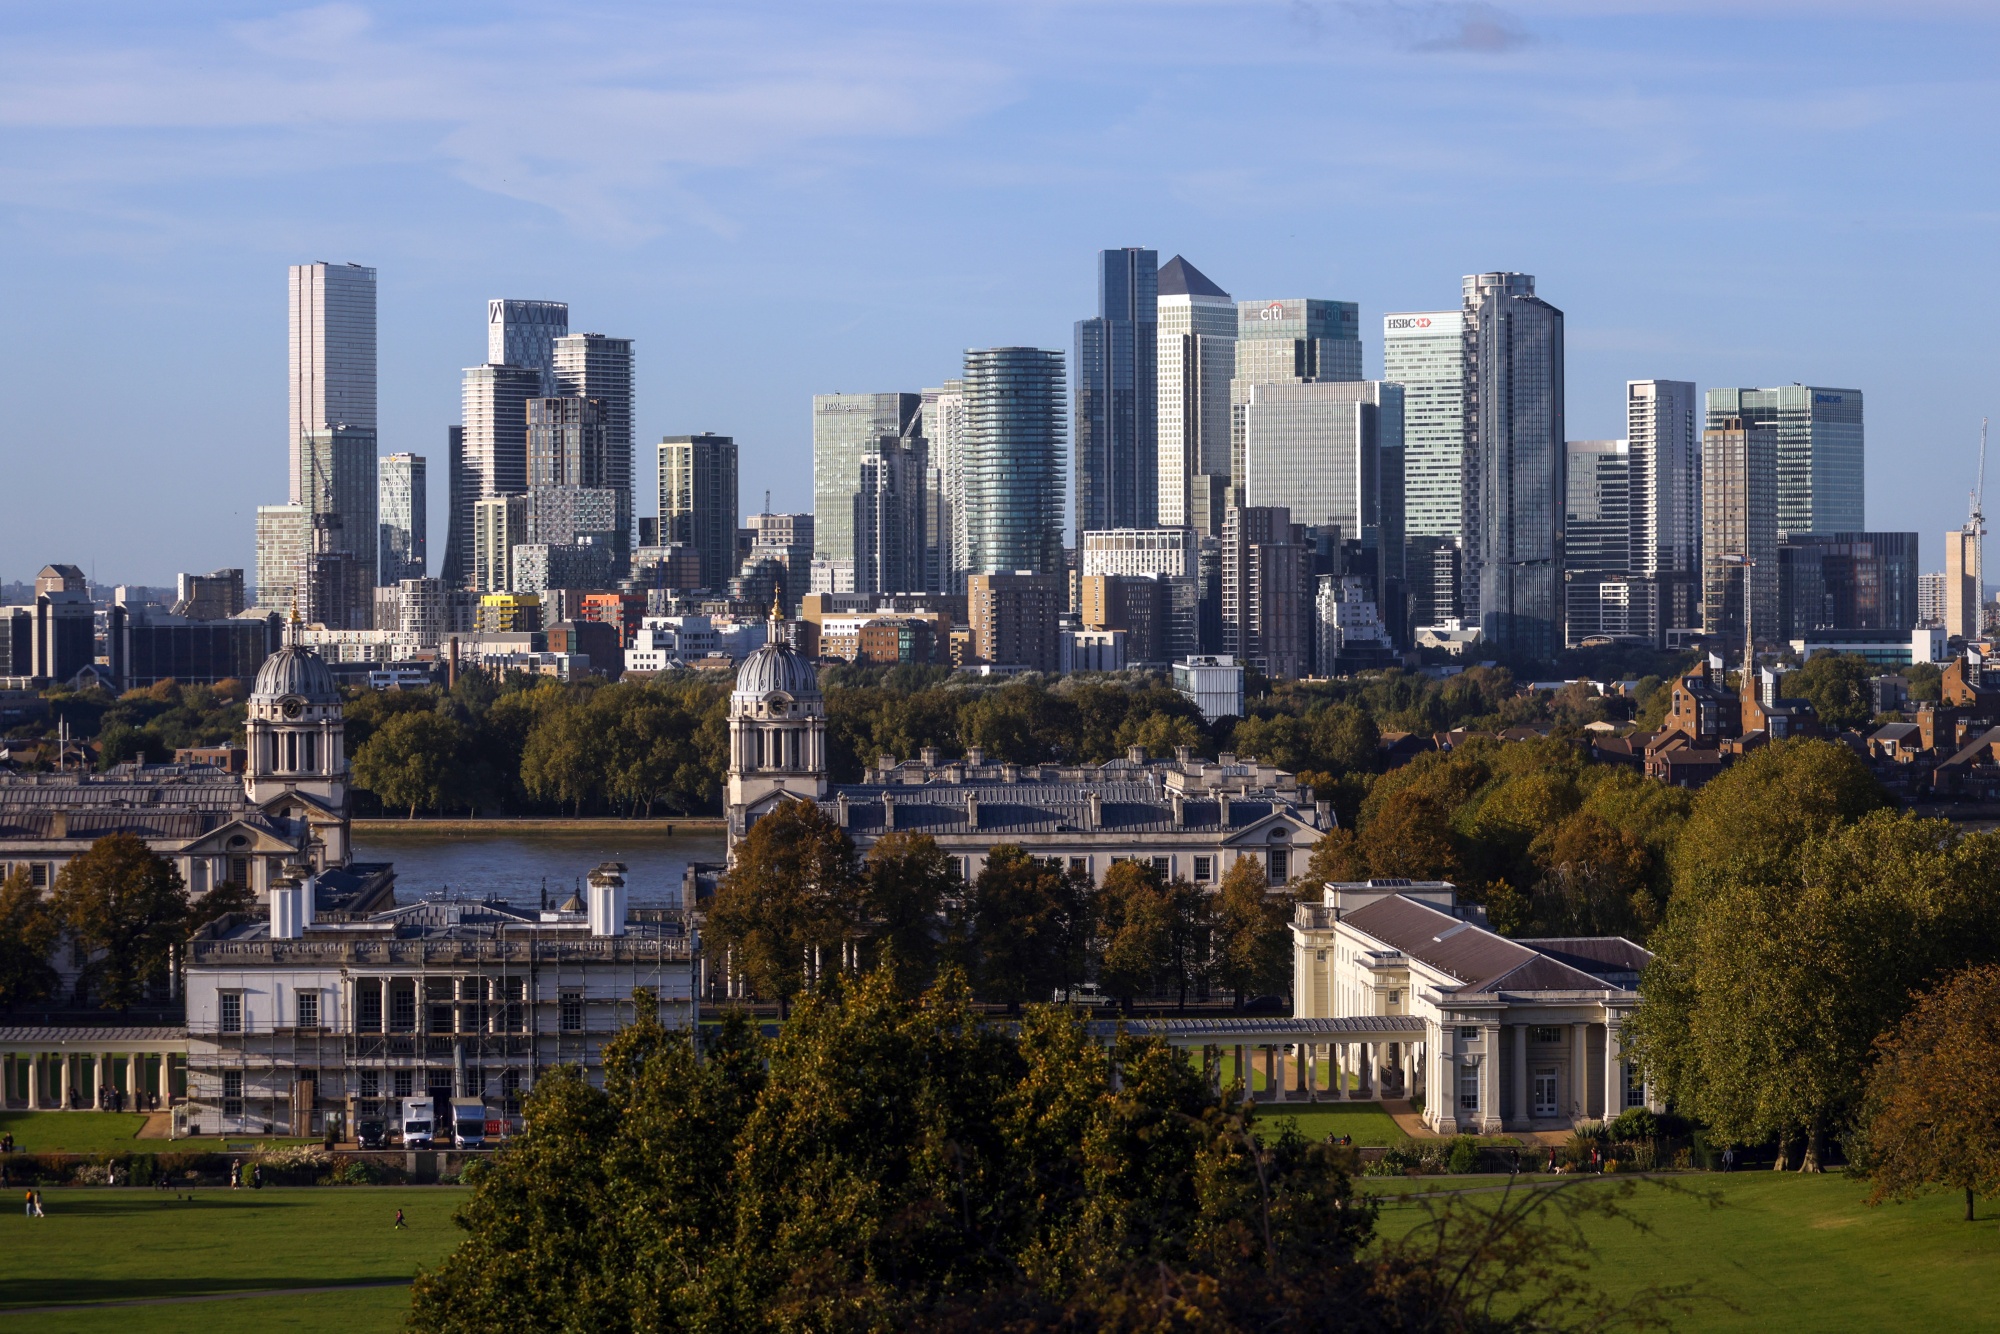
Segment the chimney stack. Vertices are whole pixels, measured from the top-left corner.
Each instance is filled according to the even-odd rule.
[[[590,873],[587,892],[587,914],[590,934],[594,937],[617,937],[626,934],[627,889],[618,863],[605,863]]]

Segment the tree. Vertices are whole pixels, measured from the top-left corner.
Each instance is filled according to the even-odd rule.
[[[1267,888],[1264,868],[1256,857],[1239,857],[1231,864],[1221,884],[1214,915],[1213,972],[1218,981],[1233,992],[1235,1008],[1241,1010],[1247,995],[1281,989],[1289,979],[1290,939],[1287,925],[1290,899],[1274,899]]]
[[[1185,1010],[1190,989],[1198,986],[1210,976],[1214,916],[1212,900],[1207,891],[1183,878],[1176,878],[1163,888],[1169,913],[1170,927],[1163,966],[1176,991],[1178,1009]]]
[[[404,808],[412,820],[419,808],[441,810],[455,803],[462,788],[461,771],[467,739],[466,729],[456,720],[433,711],[405,711],[392,714],[360,745],[352,761],[356,786],[372,792],[387,806]]]
[[[1874,714],[1870,684],[1878,670],[1858,655],[1819,653],[1810,657],[1800,670],[1785,680],[1787,689],[1812,704],[1823,725],[1838,730],[1857,728],[1869,722]]]
[[[709,935],[726,953],[729,967],[749,980],[758,994],[778,1000],[782,1014],[830,962],[824,956],[855,938],[860,892],[851,839],[833,820],[810,801],[784,801],[757,819],[737,847],[735,864],[721,879],[708,919]]]
[[[940,916],[945,899],[961,886],[955,863],[931,836],[896,830],[882,837],[868,851],[861,894],[866,966],[886,968],[904,994],[915,996],[930,986],[938,968]]]
[[[2000,1089],[1992,1075],[2000,1065],[2000,967],[1990,965],[1963,969],[1920,997],[1899,1023],[1878,1039],[1863,1101],[1863,1160],[1872,1182],[1869,1203],[1913,1197],[1927,1188],[1940,1187],[1964,1192],[1966,1222],[1974,1219],[1974,1197],[2000,1195]]]
[[[594,724],[586,705],[574,700],[565,700],[544,712],[529,733],[522,753],[520,775],[525,791],[539,799],[570,804],[578,816],[585,801],[603,796],[606,782],[608,736]]]
[[[1892,804],[1863,762],[1847,746],[1827,741],[1797,739],[1777,742],[1751,752],[1702,788],[1673,848],[1674,892],[1682,894],[1731,880],[1781,881],[1793,870],[1798,849],[1831,828]]]
[[[992,848],[971,892],[971,937],[976,966],[976,987],[981,998],[1006,1004],[1013,1013],[1028,1001],[1045,1002],[1057,991],[1080,982],[1091,929],[1091,898],[1086,884],[1013,845],[1005,844]]]
[[[1850,1121],[1873,1040],[1907,1011],[1912,991],[1965,964],[2000,959],[2000,841],[1987,834],[1959,839],[1948,822],[1880,811],[1821,832],[1793,850],[1790,860],[1767,876],[1741,874],[1677,893],[1648,945],[1657,955],[1641,979],[1642,1000],[1626,1033],[1632,1048],[1677,1108],[1706,1124],[1718,1142],[1781,1142],[1781,1162],[1789,1161],[1789,1146],[1803,1140],[1802,1171],[1821,1168],[1828,1135]]]
[[[164,983],[172,963],[174,949],[186,939],[188,902],[180,875],[171,863],[153,853],[139,837],[123,833],[105,836],[67,864],[57,878],[53,909],[74,939],[91,957],[78,984],[80,991],[95,995],[103,1008],[125,1009],[144,1000],[151,985]]]
[[[1421,790],[1411,788],[1395,794],[1363,828],[1359,842],[1367,862],[1374,875],[1422,880],[1462,880],[1462,863],[1447,809]]]
[[[1536,935],[1557,936],[1622,935],[1640,942],[1658,922],[1662,908],[1651,889],[1651,856],[1637,837],[1616,828],[1594,812],[1579,809],[1536,839],[1536,859],[1544,869],[1530,896],[1530,930]]]
[[[1128,1015],[1136,998],[1151,991],[1168,964],[1173,938],[1173,912],[1160,876],[1149,863],[1121,859],[1108,868],[1095,900],[1099,942],[1098,981],[1106,993],[1118,999]]]
[[[32,879],[26,866],[19,866],[0,883],[0,1009],[9,1009],[53,996],[60,978],[48,960],[60,933],[60,920]]]

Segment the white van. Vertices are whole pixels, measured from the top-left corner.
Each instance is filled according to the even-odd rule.
[[[408,1097],[402,1100],[401,1135],[403,1145],[408,1148],[429,1148],[434,1142],[434,1127],[435,1105],[433,1097]]]

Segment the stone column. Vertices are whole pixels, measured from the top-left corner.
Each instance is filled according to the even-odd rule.
[[[1317,1102],[1319,1098],[1318,1081],[1318,1044],[1300,1044],[1298,1051],[1307,1102]]]
[[[171,1053],[162,1052],[159,1058],[157,1091],[161,1107],[165,1109],[171,1107]]]
[[[71,1056],[66,1052],[58,1053],[59,1069],[58,1107],[67,1111],[71,1104]]]
[[[114,1085],[112,1077],[113,1056],[108,1052],[99,1054],[96,1058],[97,1072],[95,1080],[94,1105],[103,1106],[107,1095]]]
[[[1574,1106],[1573,1119],[1577,1123],[1589,1118],[1588,1100],[1589,1095],[1588,1068],[1588,1025],[1584,1023],[1572,1024],[1572,1078],[1570,1082]]]
[[[1606,1054],[1604,1118],[1607,1122],[1616,1119],[1624,1109],[1625,1082],[1623,1074],[1622,1044],[1620,1038],[1620,1016],[1607,1010],[1606,1017]]]
[[[1515,1082],[1512,1112],[1514,1119],[1522,1128],[1526,1128],[1532,1118],[1529,1100],[1531,1077],[1528,1062],[1528,1046],[1529,1026],[1524,1024],[1512,1025]]]
[[[1282,1098],[1283,1090],[1278,1076],[1276,1044],[1262,1044],[1263,1061],[1265,1080],[1265,1098],[1270,1101],[1277,1101]]]
[[[1492,1133],[1500,1130],[1504,1124],[1501,1103],[1501,1027],[1496,1023],[1488,1023],[1482,1027],[1481,1102],[1479,1123],[1482,1133]]]
[[[27,1056],[28,1066],[28,1103],[30,1110],[40,1110],[43,1106],[43,1086],[44,1082],[43,1063],[38,1053]]]

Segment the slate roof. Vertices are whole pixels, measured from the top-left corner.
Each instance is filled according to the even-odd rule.
[[[116,1041],[173,1042],[185,1041],[186,1028],[180,1026],[146,1025],[80,1025],[0,1026],[0,1043],[11,1044],[37,1043],[58,1045],[67,1042],[86,1042],[95,1044]]]
[[[1589,969],[1604,969],[1604,962],[1582,948],[1588,942],[1573,940],[1542,942],[1550,948],[1531,947],[1529,942],[1511,940],[1411,899],[1396,894],[1346,914],[1343,920],[1352,927],[1462,982],[1461,994],[1497,993],[1503,991],[1599,991],[1624,985]],[[1602,952],[1621,959],[1627,957],[1608,946]]]
[[[846,785],[834,788],[835,799],[820,804],[831,813],[844,795],[848,802],[847,828],[862,833],[887,832],[882,799],[886,792],[893,807],[895,830],[918,830],[932,835],[974,832],[965,815],[968,795],[977,800],[979,834],[1085,832],[1222,833],[1249,828],[1275,813],[1287,813],[1311,825],[1313,810],[1264,796],[1231,796],[1227,828],[1222,823],[1220,802],[1213,798],[1183,800],[1183,824],[1174,825],[1172,805],[1163,790],[1149,783],[1111,781],[1087,784],[1024,780],[1012,783],[947,783],[918,786]],[[1100,820],[1096,831],[1088,828],[1088,796],[1094,792],[1100,797]]]
[[[1178,254],[1159,269],[1157,292],[1158,296],[1206,296],[1228,299],[1230,295]]]

